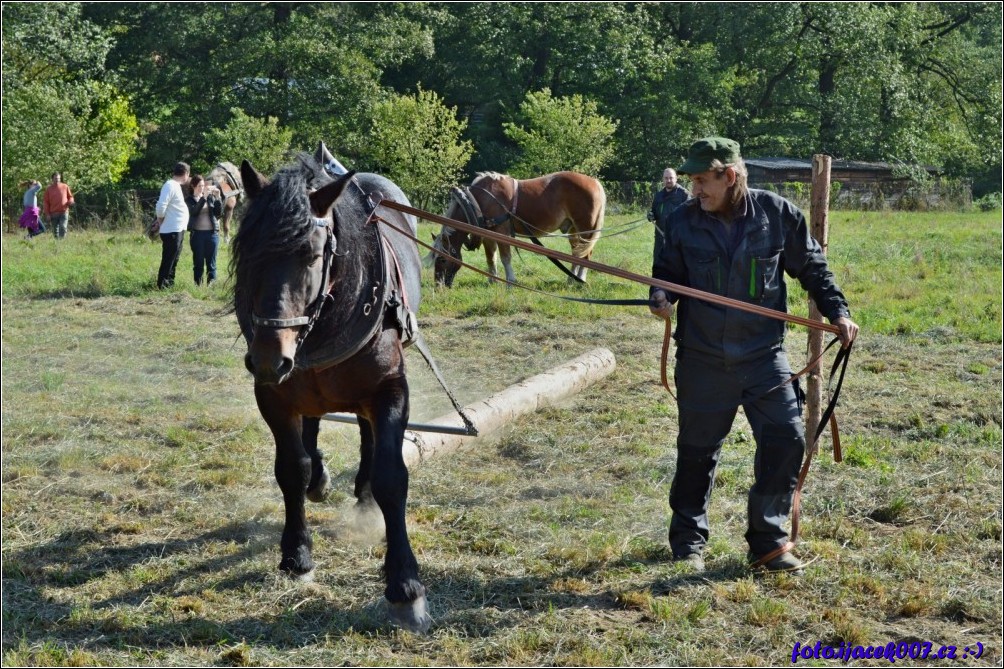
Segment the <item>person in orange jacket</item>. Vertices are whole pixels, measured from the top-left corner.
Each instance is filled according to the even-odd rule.
[[[69,208],[75,205],[74,197],[68,185],[62,182],[61,172],[53,172],[51,179],[51,184],[46,188],[43,199],[43,215],[47,217],[56,239],[63,239],[66,234]]]

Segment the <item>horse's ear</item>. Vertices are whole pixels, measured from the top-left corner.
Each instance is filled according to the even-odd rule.
[[[317,216],[322,217],[326,216],[330,209],[341,195],[348,184],[353,178],[355,171],[352,171],[334,181],[315,191],[309,195],[312,212]]]
[[[317,162],[321,165],[327,165],[333,161],[334,157],[328,149],[323,141],[320,141],[314,157]]]
[[[241,162],[240,170],[245,192],[252,199],[268,186],[268,180],[252,166],[250,162],[246,159]]]

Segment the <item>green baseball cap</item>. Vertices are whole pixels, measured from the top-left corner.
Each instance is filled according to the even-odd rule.
[[[698,140],[690,146],[686,162],[677,171],[687,175],[697,174],[712,169],[712,161],[717,160],[726,165],[736,164],[740,159],[740,148],[738,143],[731,139],[720,137],[709,137]]]

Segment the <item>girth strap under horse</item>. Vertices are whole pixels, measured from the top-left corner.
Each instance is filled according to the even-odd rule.
[[[786,313],[646,276],[586,259],[575,258],[567,254],[546,248],[537,248],[521,240],[509,238],[496,232],[474,228],[465,223],[420,210],[389,200],[382,200],[379,205],[460,230],[476,234],[526,250],[580,265],[589,269],[646,285],[667,290],[677,294],[783,321],[790,322],[839,335],[841,331],[837,326]],[[809,447],[796,486],[792,509],[792,538],[788,543],[762,557],[752,566],[759,566],[772,559],[791,550],[797,540],[801,492],[819,437],[829,422],[834,441],[834,458],[839,461],[839,435],[834,414],[852,348],[850,344],[838,352],[831,373],[831,378],[839,365],[840,371],[838,382]],[[664,342],[664,351],[668,353],[668,336]],[[816,361],[812,361],[807,369],[813,367]],[[669,389],[667,380],[663,383]]]

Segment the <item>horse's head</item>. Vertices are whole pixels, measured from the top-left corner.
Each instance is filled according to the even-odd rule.
[[[250,203],[234,240],[231,264],[235,309],[243,323],[250,322],[252,333],[244,363],[259,384],[278,384],[287,379],[293,370],[297,349],[320,312],[329,289],[336,245],[337,215],[334,207],[352,177],[352,173],[332,181],[315,162],[301,156],[299,163],[283,169],[270,182],[246,161],[241,164],[241,174]]]
[[[455,277],[461,266],[462,258],[462,249],[465,245],[472,250],[478,246],[471,246],[471,235],[444,225],[434,241],[434,247],[439,253],[434,253],[434,275],[437,286],[451,287]],[[445,216],[454,220],[469,221],[457,201],[452,201]]]
[[[434,248],[441,253],[435,253],[434,262],[434,273],[436,285],[440,286],[451,287],[463,259],[462,252],[464,241],[468,235],[459,231],[443,226],[439,235],[434,238]]]

